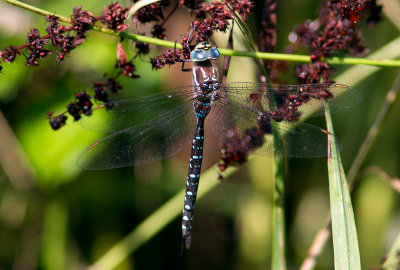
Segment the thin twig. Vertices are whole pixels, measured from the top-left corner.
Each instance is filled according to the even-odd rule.
[[[359,175],[360,177],[364,176],[368,174],[375,174],[379,176],[382,179],[388,182],[393,189],[397,192],[400,193],[400,180],[399,178],[390,176],[390,175],[381,168],[377,166],[370,166],[361,171]]]
[[[329,216],[329,220],[328,225],[323,228],[319,230],[316,236],[310,249],[309,249],[307,258],[304,260],[302,265],[299,270],[306,270],[311,269],[315,266],[316,260],[316,259],[321,253],[325,244],[329,237],[331,232],[331,228],[330,215]]]
[[[400,88],[400,75],[398,75],[393,85],[390,90],[387,94],[384,103],[368,133],[359,150],[353,162],[347,175],[347,178],[350,186],[353,184],[355,177],[360,168],[360,167],[372,144],[377,135],[382,123],[388,114],[389,110],[392,106],[396,98],[398,92]]]
[[[231,56],[225,56],[224,59],[224,63],[222,71],[222,79],[221,81],[222,83],[226,83],[228,72],[231,60]],[[227,43],[226,48],[231,49],[233,48],[233,30],[234,24],[232,24],[229,34]]]

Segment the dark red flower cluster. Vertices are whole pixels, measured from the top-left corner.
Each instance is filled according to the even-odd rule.
[[[129,61],[127,60],[127,56],[125,51],[122,46],[121,42],[118,43],[117,52],[117,62],[116,66],[119,70],[119,74],[122,74],[127,77],[134,78],[139,78],[139,76],[135,74],[134,73],[136,69],[136,68],[133,63],[133,59]]]
[[[129,24],[125,24],[125,20],[126,20],[128,13],[127,15],[128,8],[123,8],[120,3],[116,2],[117,3],[112,3],[108,6],[105,7],[103,12],[103,16],[101,20],[103,24],[104,24],[106,28],[111,29],[115,31],[121,32],[125,30],[129,27]]]
[[[71,19],[71,26],[60,25],[59,18],[51,15],[45,18],[48,24],[46,30],[48,34],[41,37],[38,29],[34,28],[28,33],[26,43],[19,47],[10,45],[0,52],[3,61],[11,63],[15,60],[17,55],[21,55],[24,49],[28,50],[26,66],[38,66],[38,59],[42,59],[53,52],[57,54],[56,61],[61,62],[69,52],[85,41],[87,33],[98,19],[91,12],[83,10],[81,7],[74,7]],[[106,28],[118,31],[124,31],[129,25],[124,24],[128,8],[124,8],[118,3],[113,3],[104,8],[104,14],[100,17]],[[44,47],[50,44],[54,49]]]
[[[311,46],[311,42],[316,38],[317,32],[320,27],[320,22],[318,19],[313,21],[309,19],[302,23],[301,23],[295,27],[293,32],[289,35],[289,41],[293,43],[292,44],[286,48],[285,52],[288,53],[293,53],[300,47],[309,47]]]
[[[275,109],[271,109],[269,115],[271,119],[277,122],[286,121],[291,122],[296,121],[300,118],[300,113],[298,112],[298,108],[312,99],[325,100],[333,98],[332,92],[331,94],[328,89],[329,85],[327,84],[317,86],[316,88],[312,85],[303,85],[294,91],[290,89],[283,87],[274,91],[274,94],[277,105]]]
[[[176,50],[176,52],[169,50],[167,50],[159,56],[152,58],[151,61],[153,69],[160,69],[164,67],[166,65],[170,65],[168,66],[175,64],[176,62],[179,58],[182,51],[183,50]]]
[[[266,133],[267,134],[271,134],[272,130],[271,125],[271,114],[265,113],[267,114],[260,114],[257,119],[257,127],[251,127],[242,132],[237,128],[232,128],[227,132],[227,136],[223,144],[221,152],[221,161],[217,164],[221,172],[225,170],[230,166],[237,166],[247,161],[248,154],[252,150],[261,147],[264,143]]]
[[[50,125],[53,130],[57,130],[61,128],[61,127],[65,125],[67,118],[68,117],[63,114],[53,117],[54,112],[49,112],[47,115],[47,117],[49,120]]]
[[[294,122],[299,120],[300,114],[297,109],[313,99],[322,100],[333,99],[333,95],[328,90],[329,84],[324,84],[317,87],[314,85],[304,85],[301,87],[297,87],[290,89],[283,85],[281,88],[275,89],[273,94],[276,104],[270,106],[270,111],[265,111],[260,113],[257,118],[257,122],[256,126],[248,128],[243,132],[237,128],[233,128],[227,132],[227,136],[222,147],[221,154],[221,160],[218,165],[220,170],[223,171],[232,165],[234,166],[242,164],[246,161],[249,152],[263,145],[265,139],[265,135],[272,134],[272,130],[271,121],[278,122],[286,121],[289,122]],[[249,95],[249,102],[255,103],[259,102],[262,94],[259,92],[254,92]],[[265,91],[268,91],[268,85],[265,85]]]
[[[37,66],[38,64],[37,59],[42,59],[44,58],[51,53],[51,51],[44,48],[48,41],[48,39],[40,37],[40,31],[36,29],[32,29],[28,35],[26,42],[29,46],[28,47],[28,51],[29,49],[30,53],[27,58],[26,65],[31,66]]]
[[[227,132],[227,137],[224,142],[222,146],[221,153],[221,161],[217,164],[221,172],[225,171],[229,166],[237,166],[244,163],[247,159],[249,150],[249,144],[245,143],[248,142],[248,136],[244,135],[237,129],[232,129]]]
[[[234,18],[230,11],[225,3],[215,1],[208,4],[203,4],[202,10],[208,16],[201,21],[197,21],[197,20],[192,23],[193,29],[196,32],[195,37],[197,41],[201,42],[207,40],[211,35],[214,31],[220,31],[225,32],[229,24],[229,20],[231,20]]]
[[[276,33],[276,25],[277,21],[276,16],[276,4],[277,6],[276,0],[266,0],[262,15],[261,27],[260,32],[260,43],[261,51],[266,52],[273,52],[276,45],[277,34]]]
[[[78,36],[83,38],[87,35],[86,34],[90,29],[95,22],[97,20],[93,14],[89,11],[82,10],[82,7],[79,6],[74,8],[71,20],[72,26],[75,31],[76,31],[77,35]]]
[[[160,25],[159,24],[155,24],[157,25],[154,25],[152,30],[151,33],[153,37],[160,39],[165,39],[166,37],[165,33],[166,29]]]
[[[128,62],[127,62],[121,65],[116,64],[118,65],[116,67],[120,69],[123,75],[127,77],[134,78],[132,79],[140,78],[140,76],[134,73],[136,70],[136,68],[132,61]]]
[[[50,39],[51,45],[55,47],[55,51],[57,55],[57,60],[58,62],[62,61],[69,52],[77,46],[83,43],[85,39],[86,32],[81,32],[81,34],[76,33],[76,35],[71,35],[71,31],[75,29],[74,26],[68,27],[59,24],[58,18],[54,16],[49,16],[45,18],[49,25],[46,30]],[[75,26],[76,29],[83,28],[80,22],[80,25]]]
[[[249,13],[250,13],[252,6],[253,8],[253,3],[249,0],[226,0],[225,3],[230,6],[230,9],[234,12],[238,12],[240,16],[241,16],[243,20],[246,20]]]
[[[94,82],[94,95],[93,97],[96,101],[97,100],[101,101],[105,103],[109,101],[109,95],[106,90],[107,89],[106,85],[102,82]]]
[[[68,113],[73,116],[73,117],[75,121],[80,119],[82,114],[86,114],[90,113],[92,106],[91,97],[85,92],[79,92],[75,94],[75,102],[71,102],[67,107]]]
[[[170,1],[168,0],[161,0],[163,1],[156,2],[141,8],[134,14],[133,19],[133,23],[135,24],[139,22],[143,24],[145,24],[151,22],[157,22],[164,19],[164,17],[163,10],[170,5]],[[133,3],[138,2],[138,0],[134,0]]]
[[[311,47],[311,64],[296,67],[296,76],[300,84],[319,83],[322,79],[326,82],[331,82],[330,75],[334,70],[323,60],[339,52],[348,52],[358,54],[365,52],[365,49],[361,42],[361,34],[355,24],[360,18],[361,12],[365,10],[366,1],[361,0],[353,1],[344,0],[340,1],[330,0],[321,11],[320,19],[313,21],[309,20],[298,26],[290,36],[290,40],[294,43],[286,51],[293,54],[299,47]],[[271,121],[297,121],[300,115],[297,109],[312,99],[326,100],[333,97],[327,87],[314,88],[305,85],[296,92],[289,92],[285,89],[275,91],[276,108],[259,116],[257,120],[257,125],[242,132],[238,129],[229,130],[227,138],[223,146],[219,168],[222,172],[230,166],[242,164],[247,160],[247,153],[263,144],[265,135],[271,133]],[[274,33],[275,29],[275,22],[274,9],[276,2],[272,0],[267,0],[262,23],[262,39],[263,51],[271,51],[275,45]],[[258,102],[261,94],[255,93],[249,96],[250,102]],[[370,8],[374,18],[378,18],[379,9],[373,5]],[[272,67],[277,61],[267,63]],[[269,71],[269,77],[276,78]]]
[[[201,8],[197,11],[197,17],[200,19],[193,22],[192,26],[195,32],[194,37],[197,42],[201,42],[207,40],[211,35],[215,31],[220,31],[225,32],[229,24],[229,21],[234,18],[234,12],[238,12],[242,17],[244,21],[250,12],[251,7],[253,6],[251,0],[226,0],[222,2],[216,1],[209,3],[203,3]]]
[[[180,0],[179,3],[180,6],[184,6],[185,7],[191,12],[196,14],[196,17],[201,17],[202,15],[198,13],[201,8],[204,1],[202,0]]]
[[[230,21],[234,18],[233,12],[237,12],[244,18],[246,18],[252,6],[252,2],[249,0],[226,0],[222,2],[215,1],[211,3],[202,3],[199,1],[186,1],[182,0],[179,4],[185,6],[193,12],[198,19],[193,21],[191,25],[191,33],[182,39],[182,50],[177,50],[173,52],[169,50],[160,55],[152,59],[152,64],[154,69],[160,69],[167,65],[171,65],[177,62],[181,62],[190,58],[190,53],[194,46],[190,44],[194,41],[197,43],[208,40],[214,31],[226,31]],[[194,7],[200,7],[195,10]]]
[[[334,6],[332,10],[337,11],[336,15],[340,15],[343,16],[349,20],[353,22],[357,22],[360,18],[361,14],[362,9],[363,10],[365,3],[365,1],[351,1],[348,0],[344,1],[334,1],[328,2],[328,5],[336,5],[336,9]]]
[[[121,91],[123,87],[114,79],[116,78],[109,78],[104,82],[94,82],[94,92],[93,99],[101,101],[105,103],[109,102],[109,93],[113,94],[117,94]]]
[[[11,63],[16,60],[16,56],[22,54],[27,55],[27,60],[25,64],[29,66],[38,66],[38,59],[42,59],[53,52],[57,54],[57,61],[62,61],[69,52],[84,42],[88,31],[90,30],[96,21],[101,20],[104,24],[106,28],[118,31],[126,30],[128,26],[125,22],[127,15],[128,8],[124,8],[118,3],[112,3],[104,8],[104,14],[96,18],[91,12],[83,10],[79,7],[74,8],[71,18],[71,26],[60,25],[59,17],[50,15],[45,18],[48,24],[46,29],[47,35],[41,36],[39,30],[34,28],[29,32],[26,40],[26,44],[18,47],[10,45],[0,52],[3,61]],[[106,80],[106,83],[100,83],[96,82],[94,85],[94,93],[93,97],[89,96],[86,92],[80,92],[75,95],[75,100],[69,103],[65,112],[53,117],[53,112],[47,115],[52,129],[58,129],[65,125],[67,118],[67,112],[76,120],[80,119],[82,114],[89,114],[92,106],[92,99],[108,102],[108,91],[114,93],[119,92],[122,88],[115,79],[120,75],[122,75],[132,78],[140,77],[134,73],[136,69],[132,61],[128,61],[126,55],[121,45],[121,49],[117,54],[118,62],[116,66],[119,70],[116,76]],[[137,43],[137,51],[139,55],[149,51],[148,45],[141,43]],[[30,51],[25,54],[23,50]]]
[[[6,47],[4,51],[0,52],[1,56],[3,60],[4,61],[10,63],[14,62],[14,61],[16,58],[16,56],[21,54],[21,53],[20,49],[12,45],[8,45],[10,46]]]
[[[262,14],[260,34],[260,51],[265,52],[273,52],[275,48],[277,39],[276,26],[277,21],[276,12],[277,0],[266,0],[264,6]],[[273,83],[279,83],[278,78],[278,73],[283,70],[287,69],[286,62],[282,61],[272,60],[264,60],[263,62],[265,67],[268,78],[268,82]]]
[[[121,42],[119,42],[117,48],[117,63],[115,67],[119,69],[119,73],[115,76],[117,77],[121,74],[127,77],[134,78],[138,78],[141,76],[134,74],[136,68],[133,63],[133,59],[129,61],[127,60],[127,56],[125,51],[122,46]]]
[[[92,99],[104,102],[104,103],[108,104],[109,100],[109,93],[115,94],[122,90],[122,86],[113,78],[109,78],[104,82],[94,82],[94,93],[93,98],[85,92],[79,92],[75,94],[75,102],[70,102],[67,106],[67,110],[59,115],[53,116],[53,112],[48,113],[47,117],[49,120],[50,125],[55,131],[65,125],[67,118],[66,113],[68,113],[73,117],[74,121],[80,120],[82,114],[90,115],[93,104]]]
[[[109,93],[113,94],[117,94],[118,93],[122,90],[122,86],[114,79],[116,78],[109,78],[104,82],[94,82],[94,92],[93,99],[106,103],[110,101],[109,98]]]
[[[153,37],[161,39],[165,39],[165,28],[163,28],[162,24],[158,24],[158,22],[162,20],[164,24],[165,23],[163,11],[170,5],[170,0],[161,0],[161,1],[153,3],[142,8],[137,11],[133,17],[133,23],[140,23],[144,24],[152,22],[157,22],[153,27],[151,32]],[[132,2],[138,2],[136,0]]]
[[[356,27],[356,23],[359,19],[360,12],[362,11],[367,1],[365,0],[351,1],[347,0],[343,1],[331,0],[322,8],[320,18],[316,21],[307,21],[296,28],[294,33],[291,36],[291,41],[295,43],[289,51],[300,46],[310,46],[311,50],[311,62],[308,66],[306,64],[296,68],[296,73],[299,83],[318,83],[322,80],[326,82],[331,82],[330,76],[334,70],[323,60],[332,56],[336,53],[343,52],[349,52],[355,54],[360,54],[366,51],[362,41],[361,32]]]

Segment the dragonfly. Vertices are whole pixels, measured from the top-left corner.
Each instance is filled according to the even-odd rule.
[[[304,157],[319,157],[327,155],[327,137],[329,133],[318,127],[298,121],[303,115],[316,116],[324,114],[323,101],[328,102],[332,112],[340,111],[351,107],[360,102],[361,96],[357,90],[346,85],[329,83],[306,85],[275,85],[264,83],[238,82],[223,84],[219,82],[217,67],[211,62],[221,57],[217,47],[207,41],[198,44],[191,52],[190,59],[193,63],[193,85],[176,88],[169,91],[129,100],[111,101],[93,108],[90,117],[84,117],[81,123],[86,129],[104,132],[108,135],[87,147],[77,158],[77,167],[92,170],[99,170],[141,165],[172,156],[191,143],[191,149],[182,218],[182,244],[186,249],[190,249],[194,209],[198,188],[203,156],[205,118],[209,117],[211,129],[223,141],[232,141],[233,137],[250,135],[248,142],[252,147],[243,147],[242,150],[265,156]],[[271,144],[275,138],[279,138],[280,144]]]

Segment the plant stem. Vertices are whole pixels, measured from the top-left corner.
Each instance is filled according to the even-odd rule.
[[[284,202],[285,198],[284,175],[284,159],[279,157],[274,157],[275,177],[274,199],[273,218],[273,229],[272,256],[271,269],[276,270],[286,270],[286,258],[285,223],[285,204]]]
[[[262,59],[269,60],[276,60],[298,62],[303,62],[305,63],[310,62],[310,55],[300,55],[276,53],[254,52],[240,51],[224,49],[219,49],[220,53],[224,55]],[[355,58],[347,57],[331,57],[333,58],[324,59],[328,64],[337,65],[362,65],[386,67],[400,67],[400,60],[384,59]],[[111,35],[133,40],[165,47],[174,48],[175,42],[158,39],[136,34],[124,32],[115,32],[99,26],[93,26],[93,30]],[[71,21],[66,17],[40,9],[22,2],[15,0],[4,0],[11,4],[45,16],[52,15],[59,17],[60,21],[71,23]],[[177,48],[181,48],[181,44],[177,44]]]
[[[54,15],[58,17],[59,17],[60,20],[65,22],[67,23],[71,23],[71,21],[67,18],[60,15],[56,15],[55,13],[51,13],[47,11],[19,1],[11,0],[5,0],[5,2],[9,2],[8,3],[25,9],[33,12],[36,13],[40,14],[44,16]]]

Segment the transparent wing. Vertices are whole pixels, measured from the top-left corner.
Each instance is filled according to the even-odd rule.
[[[328,152],[327,144],[328,136],[333,136],[333,135],[325,133],[321,128],[301,122],[294,123],[282,122],[272,122],[273,130],[277,136],[270,134],[266,134],[264,138],[265,141],[261,148],[256,148],[250,153],[266,156],[281,156],[297,158],[306,158],[323,157],[327,156]],[[342,148],[338,139],[336,139],[339,145],[340,151]]]
[[[268,115],[269,110],[273,110],[275,105],[270,102],[263,84],[251,83],[234,83],[222,87],[221,95],[220,99],[216,100],[213,105],[210,124],[215,134],[219,137],[233,149],[243,149],[256,154],[267,156],[308,157],[319,157],[327,155],[327,138],[328,134],[318,127],[300,122],[289,122],[285,121],[277,122],[269,118],[262,134],[256,130],[260,130],[260,122],[259,118],[260,114]],[[249,95],[257,91],[264,93],[256,97]],[[336,105],[336,112],[340,109],[344,109],[344,105]],[[275,85],[272,89],[279,89]],[[352,106],[348,102],[346,106]],[[274,144],[274,137],[277,141]]]
[[[302,115],[310,117],[320,116],[324,114],[324,109],[323,105],[325,100],[329,103],[332,114],[352,107],[358,104],[362,99],[362,95],[355,89],[346,85],[325,83],[318,84],[292,85],[284,85],[260,83],[247,83],[229,83],[221,86],[221,91],[227,93],[228,98],[241,106],[253,109],[260,110],[260,104],[264,111],[278,111],[284,107],[297,107],[296,111]]]
[[[178,107],[141,124],[136,125],[114,133],[104,138],[97,141],[85,149],[80,155],[77,160],[77,166],[86,169],[109,169],[144,164],[171,156],[178,152],[191,141],[195,128],[195,114],[191,113],[192,105],[189,101]]]
[[[186,86],[184,87],[176,88],[170,91],[139,98],[126,100],[112,101],[95,107],[91,110],[89,115],[83,117],[80,122],[83,127],[89,130],[96,131],[108,134],[127,128],[145,123],[164,114],[190,100],[193,96],[193,86]]]

